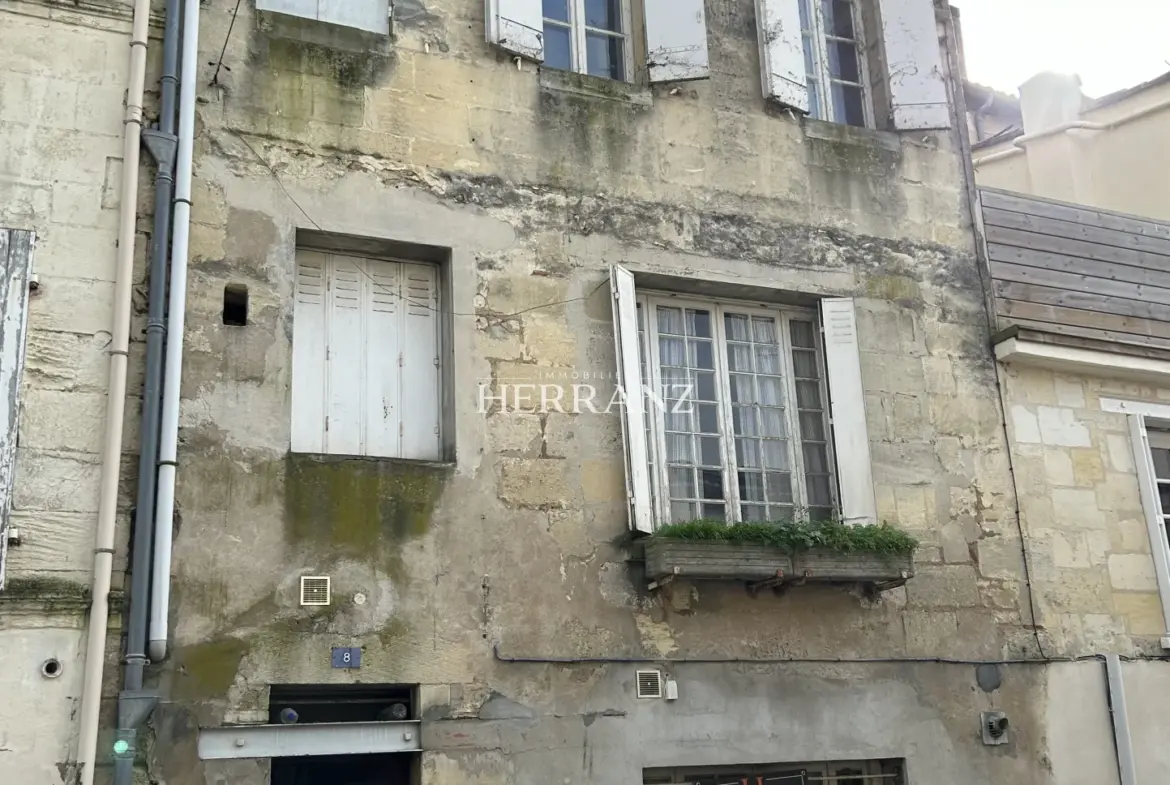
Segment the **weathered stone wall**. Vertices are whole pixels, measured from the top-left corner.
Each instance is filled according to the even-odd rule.
[[[22,406],[12,523],[21,533],[21,546],[8,549],[8,582],[0,598],[0,780],[16,783],[59,783],[67,780],[73,755],[85,644],[84,628],[92,564],[109,359],[105,351],[111,337],[117,217],[120,200],[124,98],[129,60],[130,8],[122,2],[99,0],[79,9],[74,4],[13,1],[0,6],[0,226],[30,229],[38,236],[33,263],[39,286],[30,298],[26,366],[21,394]],[[119,594],[125,559],[125,515],[120,516],[114,585]],[[136,396],[141,384],[140,344],[134,343],[131,354],[129,388]],[[129,401],[124,447],[135,451],[137,406]],[[41,676],[41,664],[52,657],[61,662],[60,676],[52,680]],[[112,619],[111,660],[116,649],[118,618]],[[134,281],[141,284],[144,273],[140,257]]]
[[[1060,374],[1042,368],[1014,367],[1005,373],[1023,521],[1026,528],[1039,621],[1050,633],[1057,653],[1076,656],[1090,649],[1161,655],[1160,638],[1165,631],[1126,414],[1101,410],[1101,397],[1157,401],[1170,398],[1170,391],[1131,382]]]

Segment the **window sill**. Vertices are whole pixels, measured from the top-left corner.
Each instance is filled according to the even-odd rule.
[[[648,107],[652,105],[652,94],[649,88],[640,85],[556,69],[540,67],[540,89],[572,94],[581,97],[608,100],[639,106]]]
[[[853,126],[805,117],[802,124],[806,137],[835,143],[869,147],[881,147],[895,152],[901,150],[901,141],[899,135],[893,132]]]
[[[409,459],[405,458],[321,453],[301,452],[289,450],[289,458],[325,464],[341,464],[353,462],[374,463],[389,466],[397,465],[417,469],[449,470],[456,468],[456,462],[443,460]]]

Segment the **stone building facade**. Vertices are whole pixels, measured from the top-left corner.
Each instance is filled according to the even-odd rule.
[[[267,757],[213,756],[201,744],[215,728],[267,725],[285,686],[400,685],[409,690],[420,750],[388,763],[387,781],[425,783],[639,783],[694,779],[708,772],[820,771],[822,782],[1101,784],[1120,781],[1101,654],[1156,656],[1161,650],[1134,467],[1125,463],[1123,415],[1086,412],[1098,389],[1024,371],[1009,382],[1026,396],[1002,406],[962,126],[962,107],[948,105],[944,127],[901,129],[880,13],[934,13],[937,34],[925,40],[950,94],[953,32],[946,3],[857,3],[868,85],[863,127],[814,119],[762,96],[759,25],[773,3],[709,0],[705,5],[706,78],[649,85],[559,71],[485,43],[485,6],[473,0],[395,1],[388,36],[221,0],[207,0],[199,29],[199,89],[168,657],[147,669],[161,700],[137,738],[136,777],[170,785],[312,781]],[[618,360],[610,279],[613,265],[632,271],[636,287],[704,307],[814,321],[818,299],[852,299],[874,516],[920,538],[912,579],[878,595],[814,585],[748,595],[740,584],[683,582],[649,590],[631,518],[621,415],[499,402],[509,385],[615,387]],[[22,783],[72,782],[101,435],[128,14],[123,3],[19,0],[0,10],[3,225],[37,231],[37,290],[31,302],[12,522],[19,528],[0,605],[5,702],[0,711],[0,771]],[[295,450],[299,367],[294,356],[307,279],[338,272],[323,255],[432,267],[427,292],[396,296],[436,323],[431,404],[397,420],[399,442],[419,410],[438,413],[425,461]],[[1157,782],[1166,775],[1154,705],[1164,677],[1157,661],[1124,664],[1141,775]],[[120,628],[112,621],[97,778],[110,780]],[[127,408],[122,510],[128,523],[135,476],[136,407]],[[637,698],[638,670],[664,673],[677,699]],[[1011,722],[1007,745],[983,743],[983,711],[1004,711]],[[376,301],[388,268],[358,263],[358,288]],[[304,605],[302,577],[329,577],[330,604]],[[626,29],[636,51],[657,27],[630,13]],[[361,668],[333,667],[336,647],[360,650]],[[133,356],[130,390],[140,389],[141,360]],[[61,663],[59,678],[42,675],[46,659]],[[145,186],[139,228],[151,230]],[[126,569],[124,525],[116,566]]]

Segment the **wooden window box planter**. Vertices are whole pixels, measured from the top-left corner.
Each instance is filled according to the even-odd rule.
[[[901,585],[913,574],[913,554],[863,551],[843,552],[818,549],[789,553],[776,546],[763,544],[657,538],[646,540],[645,555],[647,576],[653,589],[676,578],[698,580],[742,581],[755,586],[765,585],[778,586],[802,583],[863,583],[880,590]]]

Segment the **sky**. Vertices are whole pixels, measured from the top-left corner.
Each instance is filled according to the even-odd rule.
[[[1039,71],[1050,70],[1080,74],[1083,93],[1093,98],[1135,85],[1170,70],[1170,0],[951,0],[960,10],[968,79],[1014,95],[1020,84]]]

